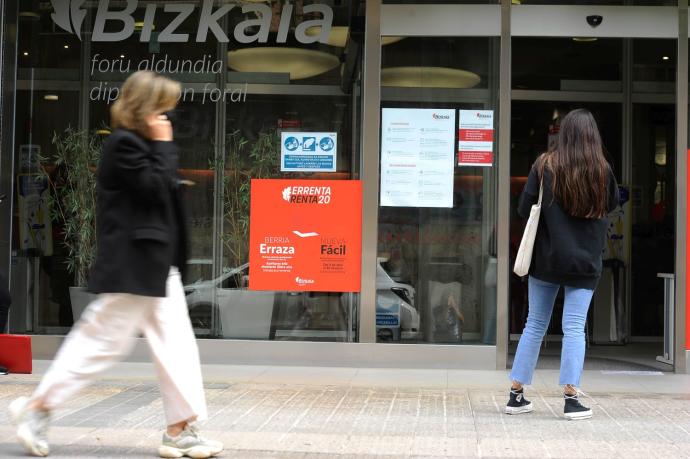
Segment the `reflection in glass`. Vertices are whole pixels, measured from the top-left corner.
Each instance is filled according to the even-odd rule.
[[[109,111],[126,76],[137,70],[155,70],[183,83],[182,99],[172,115],[175,139],[181,150],[178,173],[189,185],[185,190],[190,247],[185,286],[193,326],[198,336],[221,338],[342,341],[355,340],[357,295],[338,292],[254,292],[246,289],[249,276],[247,251],[249,220],[250,179],[259,177],[333,179],[353,179],[359,162],[359,101],[363,30],[352,25],[363,23],[363,10],[343,1],[327,5],[333,12],[333,33],[321,43],[311,38],[321,35],[320,15],[309,11],[311,5],[325,6],[312,1],[262,3],[246,12],[233,0],[212,1],[214,12],[223,7],[230,11],[217,23],[230,41],[220,43],[215,30],[196,42],[202,1],[173,31],[189,38],[185,44],[161,39],[163,31],[177,19],[177,12],[164,12],[165,1],[139,2],[133,13],[134,33],[120,41],[93,40],[97,2],[83,3],[84,16],[78,39],[71,21],[54,23],[52,2],[19,2],[17,119],[16,142],[29,154],[50,155],[54,149],[53,134],[71,127],[100,137],[109,135]],[[16,256],[13,271],[14,291],[29,292],[30,298],[14,298],[16,304],[27,304],[27,319],[14,322],[29,325],[28,332],[66,333],[77,307],[70,299],[69,289],[76,282],[66,263],[64,238],[59,225],[52,224],[53,255],[23,252],[15,240]],[[279,138],[282,130],[332,132],[337,134],[337,172],[309,173],[280,172]],[[256,11],[270,7],[272,18],[266,39],[241,44],[235,39],[238,26],[248,37],[264,30],[250,23],[262,19]],[[235,68],[232,57],[247,54],[255,68]],[[105,34],[121,30],[121,21],[105,21]],[[313,55],[320,57],[326,66],[313,70]],[[308,56],[307,61],[297,61],[295,53]],[[287,53],[291,56],[279,62],[278,55]],[[86,45],[90,55],[81,56]]]
[[[515,37],[512,41],[512,89],[531,90],[612,91],[621,91],[623,44],[622,39],[602,38],[586,40],[576,38],[563,38],[551,37],[547,38]]]
[[[382,104],[384,112],[390,108],[404,109],[394,123],[406,125],[404,117],[407,112],[413,125],[413,116],[435,115],[439,121],[447,116],[455,120],[443,141],[451,146],[448,207],[433,207],[440,203],[418,204],[415,194],[406,197],[408,205],[392,202],[389,196],[382,196],[379,211],[379,227],[377,278],[377,338],[378,342],[460,344],[495,344],[496,292],[495,190],[496,184],[496,159],[490,167],[457,166],[457,132],[460,110],[495,110],[496,76],[490,61],[497,58],[494,48],[498,39],[470,37],[444,38],[407,37],[382,48]],[[417,78],[398,79],[392,83],[383,76],[400,67],[416,69]],[[395,149],[399,135],[393,132],[393,125],[382,124],[382,136],[388,149]],[[382,182],[389,180],[387,173],[395,173],[383,168],[392,152],[382,150]],[[431,181],[419,178],[420,194],[431,190]],[[494,143],[489,149],[495,150],[498,136],[494,134]],[[402,197],[406,193],[401,189],[393,192]],[[440,73],[423,69],[444,69]],[[381,193],[389,189],[382,184]],[[413,109],[434,109],[419,112]],[[417,182],[410,186],[416,190]],[[419,151],[425,151],[420,143]]]

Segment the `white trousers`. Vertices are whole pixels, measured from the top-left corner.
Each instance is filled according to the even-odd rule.
[[[91,379],[114,365],[131,351],[138,333],[143,333],[147,340],[157,371],[167,424],[171,425],[196,417],[199,421],[208,418],[197,344],[190,321],[180,274],[176,268],[172,268],[167,281],[166,298],[149,297],[127,294],[102,294],[88,306],[65,340],[50,368],[32,396],[33,400],[40,400],[47,409],[55,409],[90,383]]]

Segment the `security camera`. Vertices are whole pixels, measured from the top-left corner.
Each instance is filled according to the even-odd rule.
[[[598,26],[602,23],[603,19],[603,16],[599,15],[590,15],[586,17],[587,23],[593,28]]]

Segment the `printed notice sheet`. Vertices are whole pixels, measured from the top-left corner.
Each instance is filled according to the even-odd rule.
[[[460,110],[458,134],[458,166],[471,166],[490,167],[493,165],[494,115],[492,110]]]
[[[455,109],[409,109],[383,108],[382,113],[381,169],[381,206],[414,207],[453,207],[453,197],[455,150]]]

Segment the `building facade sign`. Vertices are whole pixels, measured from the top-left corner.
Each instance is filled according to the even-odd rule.
[[[236,4],[224,5],[214,10],[214,0],[204,0],[200,11],[198,27],[195,36],[185,33],[178,32],[178,27],[195,12],[197,5],[193,3],[180,3],[174,2],[163,5],[161,9],[166,13],[178,14],[156,37],[156,41],[162,43],[186,43],[190,41],[205,42],[210,32],[218,42],[227,43],[230,39],[220,26],[220,20],[235,8],[240,8],[243,14],[255,13],[256,18],[247,19],[237,24],[232,35],[236,42],[244,44],[267,42],[273,19],[273,12],[268,5],[258,3],[246,4],[241,6]],[[139,5],[139,0],[127,0],[125,9],[111,9],[109,0],[99,0],[91,38],[92,42],[117,42],[125,40],[133,35],[138,26],[133,15]],[[322,4],[304,5],[303,13],[319,13],[321,18],[301,22],[295,29],[295,37],[298,42],[306,44],[315,43],[327,43],[331,30],[333,19],[333,11],[329,6]],[[54,12],[51,16],[54,23],[63,30],[76,35],[81,41],[81,30],[87,11],[82,8],[85,0],[51,0]],[[141,30],[139,41],[147,42],[151,41],[158,5],[149,2],[145,9],[144,20],[139,26]],[[287,39],[294,6],[286,3],[282,8],[276,42],[285,43]],[[106,31],[106,24],[117,24],[119,31]],[[318,34],[308,35],[307,30],[314,27],[320,28]]]

